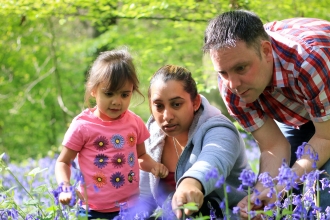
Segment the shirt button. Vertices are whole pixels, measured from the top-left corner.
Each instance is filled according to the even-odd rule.
[[[321,109],[320,112],[323,113],[324,113],[324,109]]]

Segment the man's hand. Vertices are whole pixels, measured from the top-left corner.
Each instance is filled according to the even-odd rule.
[[[258,210],[262,209],[263,205],[264,204],[257,205],[253,202],[255,202],[255,198],[254,201],[252,198],[256,195],[252,194],[250,196],[250,201],[249,200],[249,195],[243,198],[237,205],[238,208],[239,206],[240,211],[240,215],[241,219],[248,219],[249,210],[248,209],[248,203],[250,202],[250,212],[252,210]],[[258,219],[257,217],[256,219]]]
[[[156,163],[156,165],[151,169],[151,173],[155,176],[161,178],[163,178],[167,177],[169,171],[168,171],[167,167],[160,163]]]
[[[172,199],[172,208],[174,211],[179,220],[182,216],[182,211],[178,208],[187,203],[193,202],[194,203],[200,208],[203,204],[204,196],[202,192],[202,187],[201,183],[197,180],[192,178],[186,178],[181,181],[181,182],[175,192]],[[186,215],[190,215],[197,211],[186,209],[184,211]]]
[[[250,196],[250,210],[263,210],[264,207],[268,205],[273,204],[280,198],[279,200],[282,200],[284,192],[284,187],[280,185],[276,185],[276,192],[277,190],[278,194],[277,196],[275,192],[271,194],[272,196],[273,197],[269,197],[270,193],[270,188],[263,188],[261,192],[257,194],[253,193]],[[245,196],[237,205],[240,209],[240,216],[243,220],[248,218],[248,196]],[[259,215],[252,219],[260,219],[261,215]],[[258,198],[258,203],[257,201]]]

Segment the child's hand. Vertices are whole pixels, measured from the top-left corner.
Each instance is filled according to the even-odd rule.
[[[70,192],[61,192],[59,196],[59,202],[63,204],[64,205],[69,205],[72,198],[72,193]]]
[[[168,173],[168,171],[167,167],[160,163],[156,163],[155,167],[152,168],[151,173],[155,176],[161,178],[163,178],[167,177]]]
[[[70,205],[70,202],[72,198],[72,192],[68,191],[70,192],[61,192],[59,196],[59,202],[63,204],[64,205]],[[76,194],[79,199],[84,202],[85,202],[85,200],[81,193],[77,190],[76,189]],[[77,203],[77,200],[76,201]]]

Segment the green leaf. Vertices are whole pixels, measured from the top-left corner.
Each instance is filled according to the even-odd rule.
[[[32,193],[33,192],[40,194],[44,193],[48,191],[48,189],[47,185],[39,185],[41,186],[37,186],[37,187],[32,189]]]
[[[29,199],[28,201],[23,204],[30,206],[34,206],[39,204],[39,201],[35,199]]]
[[[282,216],[289,215],[291,215],[293,212],[288,209],[282,209]]]
[[[35,177],[37,174],[42,172],[48,169],[49,168],[46,168],[40,169],[40,167],[36,167],[38,168],[35,168],[28,173],[27,176],[31,176]]]
[[[159,209],[155,210],[151,216],[151,217],[155,217],[155,219],[157,219],[163,215],[163,210],[162,209]]]
[[[198,211],[199,209],[196,203],[192,202],[190,202],[188,203],[183,205],[182,208],[187,209],[194,211]]]

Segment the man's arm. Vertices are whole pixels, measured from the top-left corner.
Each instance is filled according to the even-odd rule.
[[[290,161],[290,155],[291,157],[290,148],[290,144],[284,136],[272,118],[268,118],[262,127],[252,133],[255,139],[259,146],[261,154],[260,156],[259,173],[269,172],[272,177],[276,177],[278,175],[279,169],[282,164],[284,158],[289,165]],[[255,187],[260,193],[263,188],[262,184],[258,182]]]
[[[327,121],[319,123],[314,123],[315,129],[315,133],[308,143],[318,155],[319,159],[319,161],[317,161],[317,166],[318,170],[321,167],[329,160],[330,156],[330,120]],[[312,165],[314,161],[313,160],[309,158],[309,156],[304,155],[301,160],[297,160],[293,166],[294,171],[300,176],[313,170]]]
[[[278,175],[279,169],[282,164],[283,159],[285,159],[289,165],[291,152],[289,143],[282,133],[273,119],[269,118],[265,121],[264,125],[252,133],[255,139],[259,146],[261,154],[260,156],[259,173],[269,172],[272,177],[276,177]],[[237,206],[240,208],[240,217],[243,219],[248,218],[247,208],[248,206],[248,200],[250,202],[250,206],[251,210],[255,210],[262,209],[262,205],[255,205],[254,202],[257,196],[252,193],[250,200],[248,199],[248,195],[240,201]],[[256,182],[255,189],[262,193],[257,197],[262,201],[263,205],[274,202],[271,198],[267,197],[267,191],[260,182]]]

